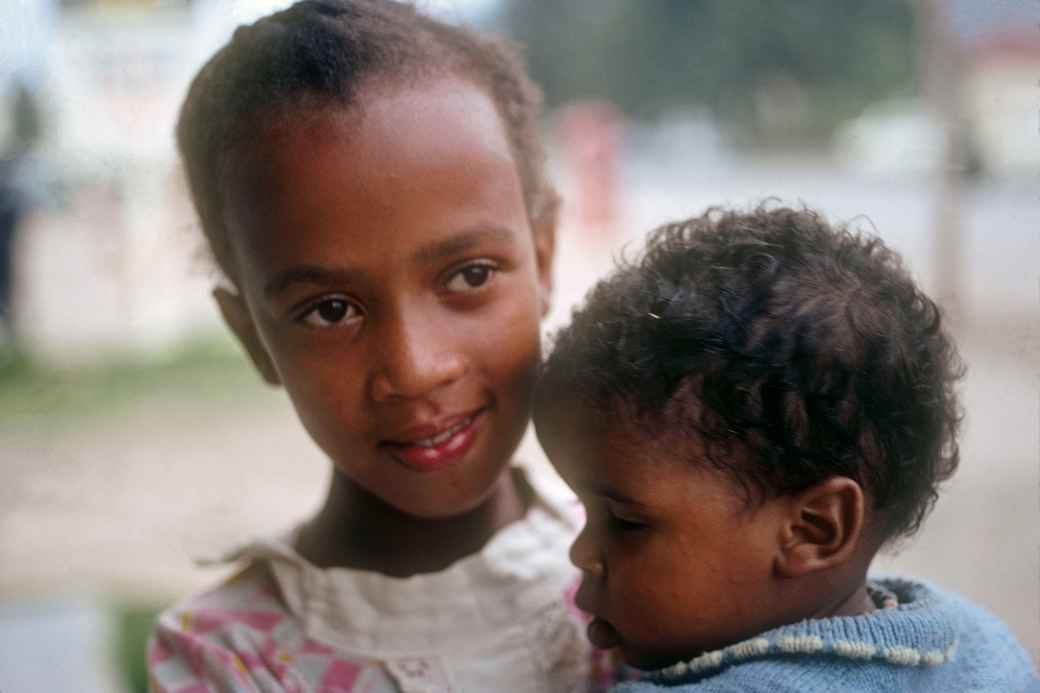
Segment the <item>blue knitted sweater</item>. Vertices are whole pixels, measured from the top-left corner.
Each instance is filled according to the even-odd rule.
[[[1021,693],[1036,679],[1030,659],[1001,621],[970,602],[927,583],[896,579],[874,581],[897,595],[899,606],[858,616],[808,620],[771,630],[738,644],[701,655],[696,659],[645,675],[642,679],[615,686],[614,693],[752,693],[877,692],[950,693],[956,692]]]

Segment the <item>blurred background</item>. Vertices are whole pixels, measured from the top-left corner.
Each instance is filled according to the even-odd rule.
[[[424,0],[419,6],[450,19],[496,30],[526,45],[531,71],[546,91],[551,167],[565,201],[552,329],[618,253],[663,221],[699,213],[712,204],[747,206],[767,197],[814,206],[833,219],[857,220],[903,253],[918,279],[947,309],[970,371],[962,389],[967,413],[961,468],[920,535],[879,567],[934,578],[996,611],[1040,660],[1040,0],[804,0],[796,3],[708,0]],[[222,577],[222,569],[197,567],[193,558],[218,555],[242,539],[284,529],[317,506],[328,471],[297,423],[283,394],[263,387],[218,321],[207,292],[217,276],[205,253],[173,148],[172,127],[190,77],[238,24],[289,4],[267,0],[0,0],[0,691],[143,691],[143,641],[156,610]],[[528,438],[521,455],[537,464],[542,455]]]

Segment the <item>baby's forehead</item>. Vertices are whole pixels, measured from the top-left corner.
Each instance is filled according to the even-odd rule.
[[[598,450],[602,454],[625,454],[631,456],[634,451],[642,451],[647,456],[666,457],[686,453],[679,453],[699,443],[697,435],[690,435],[688,429],[677,428],[673,430],[652,413],[641,412],[631,403],[617,399],[594,401],[571,394],[542,393],[535,401],[534,422],[540,438],[559,446]]]
[[[585,402],[573,394],[553,397],[543,395],[536,399],[534,421],[538,437],[554,465],[593,474],[601,472],[609,466],[623,473],[626,466],[639,475],[647,468],[668,467],[697,476],[707,472],[714,474],[723,469],[748,471],[755,454],[752,443],[732,436],[710,437],[696,428],[687,416],[688,411],[642,410],[632,402]]]

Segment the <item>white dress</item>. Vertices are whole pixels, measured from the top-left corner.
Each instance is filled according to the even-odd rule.
[[[166,693],[199,693],[206,691],[424,692],[457,691],[596,691],[609,685],[610,664],[587,645],[584,616],[572,605],[579,575],[566,559],[569,545],[581,525],[580,507],[570,496],[533,478],[534,499],[524,518],[501,529],[480,553],[468,556],[441,572],[401,578],[342,568],[321,569],[305,561],[292,547],[292,536],[253,542],[234,553],[231,559],[248,562],[243,571],[215,589],[189,599],[160,615],[148,654],[152,689]]]

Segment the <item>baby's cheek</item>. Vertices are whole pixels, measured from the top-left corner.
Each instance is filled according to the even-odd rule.
[[[656,560],[651,551],[629,551],[621,554],[617,552],[608,558],[608,581],[612,600],[617,600],[626,617],[636,623],[642,624],[642,629],[649,633],[659,633],[673,615],[683,608],[689,595],[683,580],[674,579],[666,561]]]

